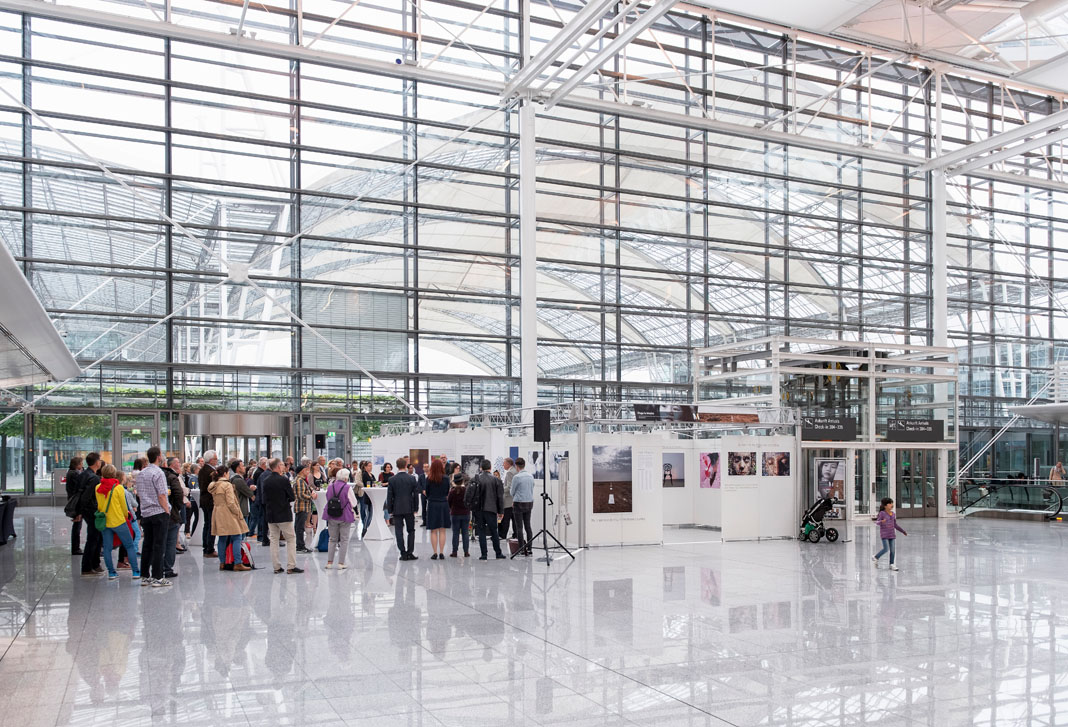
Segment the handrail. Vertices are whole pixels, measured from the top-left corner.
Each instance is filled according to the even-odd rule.
[[[1068,482],[1061,480],[1018,480],[993,478],[981,482],[973,481],[962,489],[959,496],[959,514],[965,515],[985,501],[1005,490],[1041,490],[1041,495],[1046,506],[1040,510],[1032,510],[1036,512],[1044,512],[1046,520],[1053,520],[1062,514],[1065,499],[1059,490],[1060,486],[1068,488]],[[974,502],[967,502],[967,494],[979,490],[979,496]],[[989,504],[989,509],[997,509],[995,505]],[[1012,509],[1026,510],[1029,508],[1013,508]]]

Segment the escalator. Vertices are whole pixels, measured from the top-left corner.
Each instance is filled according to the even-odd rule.
[[[982,479],[963,480],[959,501],[959,512],[965,516],[990,517],[996,518],[1043,521],[1052,521],[1060,518],[1063,510],[1063,498],[1068,493],[1068,489],[1055,487],[1063,482],[1054,483],[1048,480],[1019,480],[998,478]]]

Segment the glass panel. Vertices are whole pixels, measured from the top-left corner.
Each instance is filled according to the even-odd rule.
[[[135,430],[120,430],[120,468],[124,471],[132,471],[135,459],[146,456],[148,449],[156,443],[155,431],[151,429]]]
[[[887,450],[877,450],[876,454],[875,490],[874,497],[875,501],[872,508],[869,512],[874,511],[883,498],[887,497],[889,492],[889,474],[890,452]]]
[[[52,473],[56,471],[67,472],[71,457],[85,455],[92,451],[99,452],[106,463],[112,460],[111,432],[111,419],[110,415],[38,414],[34,418],[35,449],[37,456],[34,479],[34,493],[50,493],[52,489]]]
[[[26,454],[26,448],[24,438],[24,414],[17,414],[0,426],[0,491],[11,493],[20,493],[25,490]],[[8,413],[0,412],[0,418],[7,417]]]

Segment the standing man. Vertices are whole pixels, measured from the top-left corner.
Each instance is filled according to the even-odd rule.
[[[310,554],[311,550],[306,547],[305,538],[305,528],[312,511],[315,498],[313,487],[309,482],[311,472],[309,467],[304,467],[299,471],[293,484],[295,499],[295,540],[297,552]]]
[[[286,456],[285,459],[285,469],[287,473],[292,473],[294,469],[294,458],[291,456]]]
[[[514,461],[510,458],[505,458],[502,463],[505,469],[503,484],[504,499],[503,516],[500,522],[499,529],[499,536],[501,540],[507,540],[509,530],[509,526],[515,522],[513,506],[513,498],[511,492],[511,484],[516,472]],[[514,524],[512,530],[518,529]]]
[[[426,516],[427,498],[426,493],[427,479],[425,473],[418,473],[413,464],[409,461],[406,472],[417,480],[417,489],[420,494],[419,499],[421,521],[422,527],[426,528]]]
[[[179,474],[181,466],[180,460],[176,457],[171,457],[167,462],[163,472],[168,489],[168,498],[170,506],[170,513],[164,548],[164,578],[171,579],[176,578],[177,574],[174,570],[177,552],[178,535],[180,529],[184,522],[184,491]]]
[[[415,512],[418,508],[418,499],[420,492],[418,480],[407,471],[407,458],[401,457],[396,462],[398,472],[389,479],[385,504],[385,508],[393,518],[398,548],[401,554],[399,560],[404,561],[417,560],[414,551]],[[407,526],[407,546],[406,548],[403,533]]]
[[[472,483],[481,489],[481,502],[474,503],[477,509],[475,513],[477,522],[479,526],[480,560],[487,560],[486,536],[488,530],[497,559],[503,559],[507,557],[501,552],[497,519],[497,515],[503,508],[504,499],[503,484],[499,478],[491,474],[491,462],[485,459],[481,462],[480,473],[473,479]]]
[[[255,495],[255,487],[248,484],[244,477],[246,470],[245,463],[238,458],[234,458],[229,462],[230,476],[229,478],[234,488],[242,514],[247,525],[250,519],[250,503]]]
[[[260,478],[259,489],[263,503],[266,522],[269,529],[269,543],[273,567],[276,574],[283,571],[279,558],[279,538],[284,536],[287,550],[287,573],[296,574],[304,572],[296,565],[296,538],[291,504],[296,498],[289,480],[283,473],[283,464],[279,459],[274,458],[265,463],[266,472]]]
[[[163,570],[164,551],[171,508],[168,498],[168,489],[165,475],[160,467],[162,463],[162,455],[159,446],[150,447],[147,453],[148,464],[137,476],[136,484],[137,492],[141,502],[142,526],[144,537],[142,548],[142,586],[163,587],[171,586],[171,582],[164,577]]]
[[[525,471],[525,460],[520,456],[515,462],[516,472],[511,482],[511,493],[514,503],[515,530],[519,546],[519,550],[523,555],[528,556],[532,554],[531,545],[532,535],[531,520],[531,513],[533,508],[534,488],[535,483],[532,475]]]
[[[204,526],[202,535],[203,551],[203,558],[217,557],[215,549],[215,537],[212,533],[211,520],[214,507],[213,496],[209,490],[209,486],[213,479],[213,475],[219,464],[217,453],[213,450],[208,450],[202,457],[203,463],[197,474],[198,478],[198,487],[200,491],[200,506],[204,521]]]
[[[100,566],[102,549],[102,534],[95,528],[95,514],[97,510],[96,489],[101,483],[99,472],[103,464],[98,452],[90,452],[85,459],[86,468],[79,478],[80,492],[78,503],[78,514],[85,525],[87,534],[85,547],[82,553],[81,572],[83,576],[99,575],[105,572]]]
[[[65,486],[68,502],[81,493],[81,477],[83,469],[83,457],[75,456],[70,461],[68,471],[65,478]],[[81,540],[81,529],[82,517],[79,513],[72,518],[71,537],[71,555],[82,555],[83,551],[80,546]]]
[[[261,485],[263,480],[270,472],[267,457],[262,457],[257,461],[257,466],[251,478],[251,483],[257,492],[253,506],[253,524],[258,534],[258,540],[262,546],[269,546],[270,542],[264,497]]]

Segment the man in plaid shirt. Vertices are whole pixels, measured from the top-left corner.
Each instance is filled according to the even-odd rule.
[[[315,497],[314,489],[308,480],[311,474],[311,468],[307,467],[299,473],[294,483],[295,503],[294,501],[296,538],[297,553],[311,553],[305,543],[305,526],[311,513]]]

